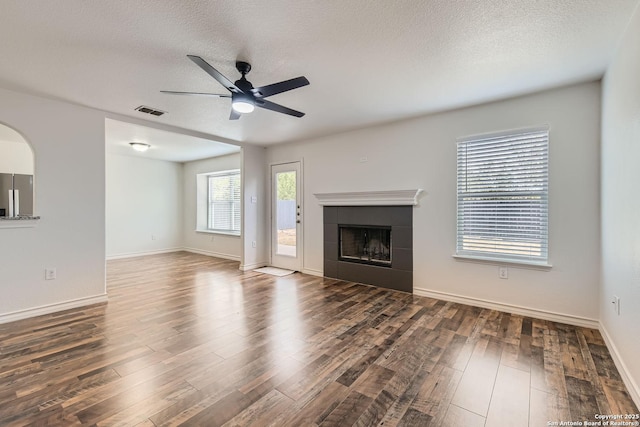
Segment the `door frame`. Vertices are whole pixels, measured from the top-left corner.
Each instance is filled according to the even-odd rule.
[[[298,164],[299,172],[296,182],[298,196],[300,208],[300,221],[299,226],[296,231],[297,240],[296,253],[299,267],[296,271],[302,271],[304,264],[304,217],[304,187],[303,183],[304,179],[304,168],[303,158],[294,160],[269,163],[269,195],[270,199],[269,206],[269,263],[273,267],[274,253],[274,204],[276,195],[275,190],[273,167],[291,164]]]

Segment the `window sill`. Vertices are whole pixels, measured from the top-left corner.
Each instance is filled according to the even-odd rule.
[[[454,253],[453,258],[459,261],[485,264],[504,265],[508,265],[528,269],[532,269],[545,271],[549,271],[553,266],[547,263],[540,263],[523,261],[511,260],[483,257],[478,256],[460,255],[455,255]]]
[[[39,223],[40,217],[38,216],[21,216],[17,217],[0,217],[0,229],[7,228],[34,228]]]
[[[195,232],[200,233],[214,234],[221,235],[236,237],[240,237],[242,233],[233,232],[229,232],[212,230],[200,229],[196,229]]]

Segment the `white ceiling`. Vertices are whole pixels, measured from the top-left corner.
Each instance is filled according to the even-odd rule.
[[[601,77],[638,0],[418,0],[387,1],[355,0],[294,0],[246,1],[104,0],[2,0],[0,17],[0,86],[57,98],[118,114],[199,132],[228,140],[264,145],[303,139],[370,125],[484,102]],[[303,75],[311,81],[310,86],[273,96],[270,100],[307,113],[300,119],[261,109],[236,121],[229,121],[229,99],[164,95],[159,90],[174,90],[224,93],[226,89],[186,58],[187,54],[199,55],[233,81],[239,76],[234,67],[235,59],[247,60],[254,68],[247,77],[256,87]],[[169,112],[158,118],[134,111],[141,104]]]
[[[167,161],[184,162],[207,158],[220,156],[241,151],[240,147],[197,137],[166,131],[110,119],[106,119],[105,128],[107,151],[112,154],[128,155]],[[131,149],[130,142],[141,142],[151,145],[147,152],[139,152]]]

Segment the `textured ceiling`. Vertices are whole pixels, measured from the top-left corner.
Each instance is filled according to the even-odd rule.
[[[391,1],[351,0],[191,1],[157,0],[114,1],[58,0],[3,0],[0,11],[0,86],[61,99],[111,112],[205,133],[230,140],[264,145],[307,138],[388,121],[465,106],[601,77],[638,0],[413,0]],[[233,81],[239,76],[233,65],[236,59],[246,60],[254,66],[248,77],[256,87],[303,75],[309,79],[312,85],[274,96],[270,100],[307,113],[299,119],[261,109],[236,121],[229,121],[229,99],[169,96],[159,90],[195,91],[225,93],[223,87],[185,57],[189,54],[199,55]],[[158,118],[133,111],[142,104],[170,112]]]

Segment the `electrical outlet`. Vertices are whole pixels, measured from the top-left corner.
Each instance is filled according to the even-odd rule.
[[[613,297],[612,304],[613,304],[615,313],[619,316],[620,314],[620,299],[618,296],[614,295]]]
[[[57,275],[56,268],[45,268],[45,280],[52,280],[56,279]]]
[[[368,162],[368,158],[365,156],[361,157],[360,156],[359,161],[360,163],[364,163]]]
[[[504,279],[508,279],[508,268],[506,267],[499,267],[499,278]]]
[[[210,241],[213,242],[214,242],[215,236],[213,235],[210,236]]]
[[[252,241],[252,247],[255,248],[257,247],[257,243],[256,241]]]
[[[151,238],[151,240],[155,241],[156,240],[156,236],[154,235],[152,235]]]

